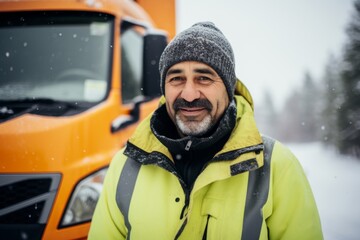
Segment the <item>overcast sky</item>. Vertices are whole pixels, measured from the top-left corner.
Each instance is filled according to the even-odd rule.
[[[309,71],[316,80],[321,78],[330,53],[339,57],[346,38],[345,29],[353,11],[353,0],[235,0],[177,0],[177,32],[182,31],[198,21],[212,21],[218,26],[229,40],[234,50],[236,61],[236,74],[250,90],[256,103],[260,104],[265,89],[269,89],[272,93],[276,104],[279,108],[294,87],[300,87],[305,71]]]

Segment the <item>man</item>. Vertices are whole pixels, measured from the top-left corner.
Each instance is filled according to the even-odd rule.
[[[90,239],[226,239],[323,239],[317,208],[309,184],[299,163],[289,150],[276,141],[260,135],[254,120],[252,100],[250,94],[241,82],[236,79],[233,51],[229,43],[220,30],[211,22],[201,22],[177,35],[164,51],[160,59],[161,88],[165,98],[162,105],[149,117],[140,124],[125,148],[114,157],[105,179],[103,191],[94,214],[89,235]]]

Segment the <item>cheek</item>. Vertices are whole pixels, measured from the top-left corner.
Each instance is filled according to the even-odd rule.
[[[165,86],[165,96],[166,102],[168,106],[167,107],[168,109],[172,109],[172,107],[175,101],[179,96],[179,90],[173,87],[170,86],[169,87],[167,83]]]
[[[175,113],[174,108],[173,110],[173,106],[174,100],[170,99],[171,98],[166,97],[166,108],[168,113],[171,118],[173,118]]]
[[[228,106],[229,104],[228,97],[227,95],[219,98],[211,104],[213,104],[213,114],[217,120],[223,113],[224,113]]]
[[[223,114],[223,113],[225,109],[224,108],[224,104],[220,101],[222,100],[215,102],[213,106],[214,106],[213,110],[213,114],[216,120],[217,119]]]
[[[176,99],[178,95],[177,91],[174,88],[170,87],[165,87],[165,96],[166,102],[172,105]]]

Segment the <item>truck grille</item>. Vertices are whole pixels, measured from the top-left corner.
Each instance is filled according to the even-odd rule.
[[[0,179],[0,224],[44,224],[46,223],[52,207],[59,184],[61,178],[60,174],[38,174],[34,175],[26,174],[21,175],[19,174],[1,174]]]
[[[23,201],[28,199],[45,193],[49,191],[51,182],[50,178],[45,179],[30,179],[17,182],[9,184],[5,186],[0,187],[0,195],[3,196],[0,200],[0,209],[4,208]]]

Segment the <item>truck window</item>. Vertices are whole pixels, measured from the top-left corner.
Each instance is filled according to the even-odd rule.
[[[12,101],[24,99],[49,99],[57,101],[80,102],[97,103],[106,98],[110,82],[110,75],[113,22],[113,17],[102,13],[88,12],[62,11],[40,12],[1,13],[0,20],[0,101]]]
[[[142,89],[141,91],[142,81],[143,49],[143,37],[137,32],[135,28],[130,28],[123,32],[121,38],[121,58],[122,86],[121,92],[122,94],[122,99],[125,103],[130,101],[136,97],[142,95]]]

